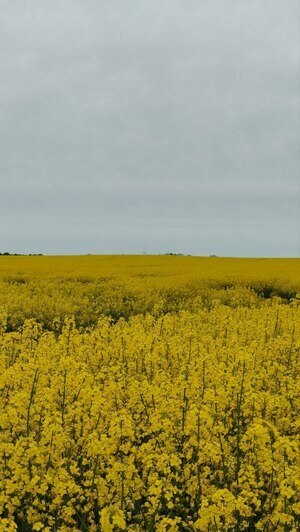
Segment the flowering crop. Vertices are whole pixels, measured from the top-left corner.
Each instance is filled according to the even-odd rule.
[[[163,280],[160,275],[158,281],[133,281],[124,277],[118,291],[116,279],[107,287],[102,305],[107,311],[88,321],[91,311],[85,306],[100,281],[94,278],[89,295],[80,306],[75,296],[68,297],[68,289],[79,285],[74,278],[52,279],[52,287],[62,286],[56,308],[59,312],[52,320],[44,314],[42,296],[33,318],[26,311],[32,304],[26,283],[13,288],[25,305],[14,304],[9,285],[4,295],[5,305],[0,303],[0,531],[28,530],[61,531],[230,531],[298,531],[300,524],[299,435],[300,382],[299,377],[300,327],[298,298],[263,298],[243,282],[224,288],[190,278],[182,287],[177,277]],[[129,297],[129,292],[135,296],[126,316],[110,316],[108,311],[116,302]],[[31,280],[30,291],[34,286],[41,295],[50,278],[40,274]]]

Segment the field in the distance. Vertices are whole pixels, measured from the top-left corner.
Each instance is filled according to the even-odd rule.
[[[27,276],[46,275],[56,276],[63,275],[78,277],[83,276],[98,277],[128,275],[134,275],[138,272],[145,274],[165,275],[190,277],[200,279],[230,278],[235,280],[246,279],[276,279],[285,281],[289,280],[300,285],[300,259],[270,258],[233,258],[157,255],[87,255],[83,256],[0,256],[0,276],[21,275]]]
[[[96,256],[34,257],[26,256],[22,257],[4,256],[0,257],[0,283],[1,305],[6,307],[8,314],[8,328],[12,331],[23,323],[25,319],[34,317],[47,328],[52,328],[52,319],[73,315],[80,327],[95,324],[101,315],[109,315],[115,320],[121,317],[128,318],[132,315],[157,312],[160,308],[163,312],[185,309],[191,310],[202,305],[210,306],[212,300],[219,299],[224,303],[229,302],[234,298],[251,300],[278,296],[287,301],[295,297],[300,291],[300,259],[245,259],[233,258],[174,256]]]
[[[0,256],[0,531],[122,531],[297,531],[300,525],[299,436],[300,387],[299,378],[300,322],[299,317],[300,259],[235,259],[211,257],[151,256],[18,257]]]

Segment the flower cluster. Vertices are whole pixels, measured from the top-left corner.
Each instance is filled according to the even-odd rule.
[[[300,385],[299,380],[300,320],[297,300],[287,304],[279,298],[244,304],[245,293],[243,287],[234,289],[233,297],[242,297],[231,305],[212,291],[207,293],[207,306],[194,301],[193,307],[166,311],[158,299],[155,311],[116,320],[104,315],[90,328],[77,327],[75,318],[66,318],[62,326],[59,315],[48,328],[29,317],[19,329],[7,330],[7,316],[2,308],[0,315],[0,530],[89,531],[145,530],[170,531],[297,531],[300,525],[299,434]]]

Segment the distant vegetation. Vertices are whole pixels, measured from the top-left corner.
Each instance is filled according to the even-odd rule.
[[[0,252],[0,256],[42,256],[42,254],[40,253],[32,253],[26,254],[16,253],[4,252]]]

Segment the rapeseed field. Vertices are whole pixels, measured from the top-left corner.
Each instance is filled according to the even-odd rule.
[[[0,531],[183,531],[296,531],[300,529],[299,420],[300,400],[299,362],[300,342],[300,259],[233,259],[166,256],[87,256],[83,257],[0,257]]]

